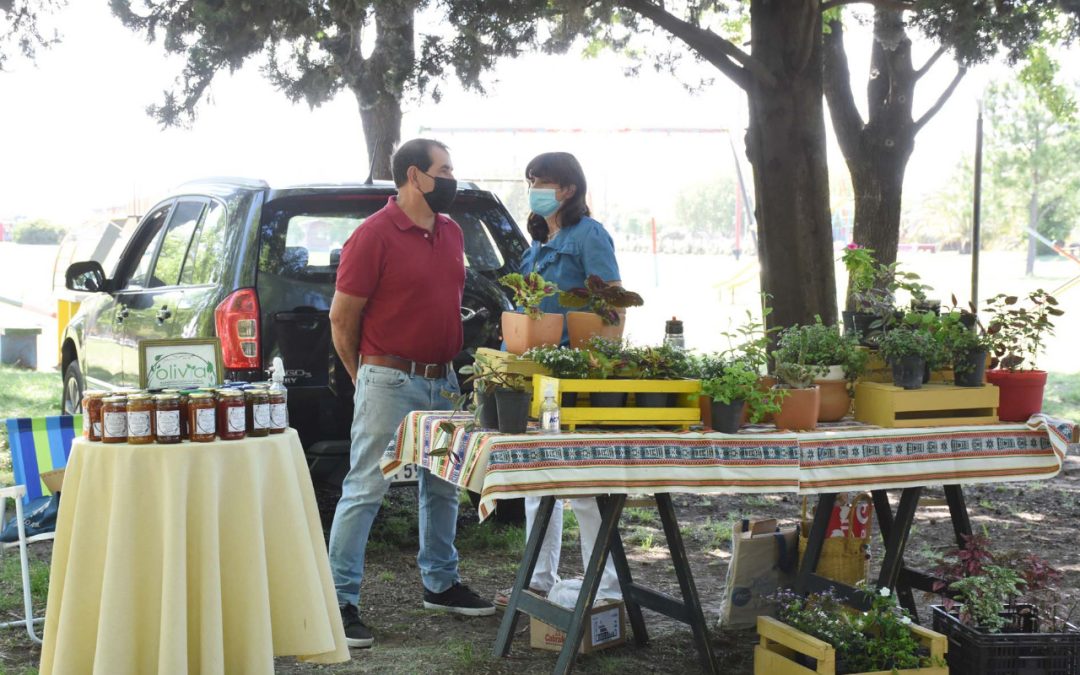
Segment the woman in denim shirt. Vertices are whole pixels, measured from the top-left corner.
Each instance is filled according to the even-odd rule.
[[[597,275],[606,282],[620,284],[620,276],[612,238],[601,223],[590,217],[587,202],[587,184],[581,165],[573,155],[563,152],[540,154],[527,165],[526,178],[530,185],[529,198],[531,212],[526,226],[533,241],[521,261],[520,273],[536,272],[562,290],[583,287],[588,276]],[[563,500],[556,500],[555,507],[530,584],[532,590],[545,596],[559,579],[557,574],[561,549]],[[599,529],[601,518],[595,497],[569,500],[579,523],[582,560],[588,562]],[[612,561],[609,556],[596,597],[622,598]],[[527,537],[534,523],[540,497],[525,498]],[[566,314],[569,309],[560,305],[556,296],[543,299],[540,307],[543,312]],[[509,589],[496,594],[495,603],[505,606],[509,593]],[[563,346],[569,344],[564,321]]]

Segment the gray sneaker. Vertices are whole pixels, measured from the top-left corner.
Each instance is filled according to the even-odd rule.
[[[484,599],[463,584],[456,583],[441,594],[425,589],[423,606],[427,609],[439,610],[469,616],[489,616],[495,614],[495,607],[492,602]]]
[[[351,648],[370,648],[374,641],[371,631],[364,625],[359,616],[357,607],[351,604],[345,604],[339,606],[346,639],[347,646]]]

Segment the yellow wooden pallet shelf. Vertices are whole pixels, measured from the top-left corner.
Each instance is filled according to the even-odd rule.
[[[633,380],[629,379],[581,380],[563,379],[539,375],[533,377],[533,395],[531,416],[538,417],[547,387],[554,386],[557,401],[561,401],[564,393],[578,393],[576,407],[562,406],[560,413],[562,425],[574,429],[579,425],[654,426],[676,426],[686,428],[701,423],[701,413],[696,397],[700,392],[700,380]],[[636,393],[668,393],[676,395],[676,405],[672,407],[636,407],[634,398]],[[597,408],[591,407],[588,394],[605,392],[628,393],[627,407],[613,407]]]
[[[836,650],[832,645],[800,631],[771,617],[759,616],[757,620],[757,631],[761,641],[755,646],[754,663],[754,675],[836,675]],[[943,635],[912,623],[910,630],[915,639],[930,652],[930,666],[917,669],[906,669],[854,674],[859,675],[948,675],[950,669],[944,664],[949,640]],[[816,660],[816,670],[811,669],[795,661],[795,655],[804,655]]]
[[[958,387],[950,385],[932,383],[923,385],[920,389],[908,390],[888,384],[873,382],[859,382],[855,389],[855,420],[877,426],[894,428],[994,424],[998,422],[997,411],[999,400],[999,389],[992,384],[981,387]]]
[[[487,360],[497,372],[525,375],[551,375],[549,370],[529,359],[503,351],[482,347],[477,349],[476,355]]]
[[[887,363],[879,350],[859,346],[858,349],[867,352],[868,356],[866,366],[860,379],[867,382],[893,383],[892,367]],[[930,383],[953,383],[955,375],[952,367],[931,371]]]

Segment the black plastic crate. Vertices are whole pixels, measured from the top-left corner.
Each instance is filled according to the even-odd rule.
[[[1068,631],[1060,633],[1038,633],[1038,618],[1034,613],[1034,607],[1019,604],[1018,608],[1030,609],[1033,615],[1020,617],[1021,629],[1028,632],[1002,633],[985,633],[963,624],[957,617],[940,606],[932,606],[933,618],[933,630],[946,636],[949,641],[947,660],[951,675],[1080,675],[1080,630],[1068,623]],[[1015,619],[1016,609],[1011,609],[1001,615],[1011,620]]]

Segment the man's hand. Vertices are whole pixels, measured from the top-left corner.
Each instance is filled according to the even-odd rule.
[[[355,385],[359,363],[359,349],[361,333],[361,315],[368,299],[347,294],[340,291],[335,291],[329,314],[331,324],[332,340],[336,351]]]

